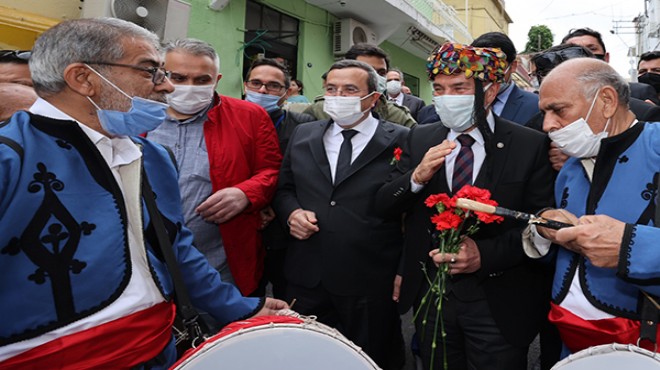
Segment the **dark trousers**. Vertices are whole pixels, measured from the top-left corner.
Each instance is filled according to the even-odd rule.
[[[286,300],[286,285],[287,285],[284,273],[284,269],[286,253],[286,248],[266,248],[266,255],[264,265],[264,276],[267,281],[271,283],[272,287],[273,297],[279,299]]]
[[[395,304],[389,296],[378,297],[362,296],[340,296],[329,293],[320,285],[314,288],[307,288],[289,283],[287,287],[287,302],[296,299],[294,310],[304,315],[315,315],[320,322],[336,329],[367,353],[383,370],[397,370],[401,368],[406,360],[400,321]]]
[[[485,369],[494,370],[527,370],[527,347],[514,347],[506,341],[492,317],[487,301],[483,299],[464,301],[458,300],[454,294],[450,293],[443,299],[442,316],[446,333],[446,353],[449,370],[481,370]],[[425,316],[426,305],[414,321],[420,342],[420,353],[425,369],[443,369],[443,348],[440,323],[437,327],[436,349],[432,367],[431,362],[432,346],[435,328],[436,314],[435,303],[433,299],[426,318],[426,324],[421,323]]]

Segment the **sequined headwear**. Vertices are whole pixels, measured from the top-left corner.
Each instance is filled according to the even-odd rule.
[[[438,74],[452,75],[460,71],[464,72],[467,78],[475,78],[487,82],[492,82],[499,83],[504,81],[505,72],[508,66],[505,53],[498,48],[483,48],[468,46],[456,43],[445,43],[434,50],[427,60],[427,69],[429,80],[433,80]]]

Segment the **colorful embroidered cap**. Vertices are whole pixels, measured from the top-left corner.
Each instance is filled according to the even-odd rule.
[[[473,77],[486,82],[503,82],[505,73],[508,66],[506,59],[506,54],[502,52],[500,48],[482,48],[469,46],[456,43],[445,43],[434,50],[427,60],[427,69],[429,80],[433,80],[438,74],[452,75],[460,71],[464,72],[467,78]]]

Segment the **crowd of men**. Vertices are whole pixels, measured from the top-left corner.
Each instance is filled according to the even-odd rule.
[[[177,311],[172,297],[180,295],[175,270],[179,270],[188,296],[214,333],[228,323],[250,317],[279,314],[295,300],[295,311],[335,328],[362,349],[383,369],[402,369],[406,356],[400,314],[421,306],[430,283],[423,275],[446,265],[449,275],[441,317],[434,308],[415,319],[415,352],[426,369],[441,368],[446,357],[449,369],[528,369],[528,345],[541,333],[541,368],[548,369],[571,353],[614,342],[655,349],[660,285],[656,199],[660,177],[659,125],[660,52],[645,53],[639,60],[639,83],[628,83],[607,64],[609,56],[598,32],[587,28],[572,30],[559,45],[532,56],[532,74],[541,86],[536,93],[518,88],[511,77],[518,63],[515,47],[506,35],[495,31],[478,36],[470,45],[446,43],[432,52],[425,67],[434,93],[430,104],[406,91],[404,74],[377,45],[356,44],[323,75],[324,94],[310,103],[302,96],[302,85],[278,59],[255,59],[245,76],[243,100],[216,93],[222,81],[220,57],[208,42],[182,38],[162,45],[155,35],[127,21],[104,18],[65,21],[42,33],[31,51],[0,52],[0,293],[0,369],[27,368],[167,368],[178,358],[171,330]],[[508,218],[461,239],[459,253],[438,253],[426,197],[440,193],[453,194],[466,184],[488,190],[500,206],[573,225],[557,231]],[[436,316],[444,322],[443,346],[433,342]]]

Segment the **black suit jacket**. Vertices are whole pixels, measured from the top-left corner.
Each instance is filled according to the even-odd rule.
[[[548,298],[542,286],[542,269],[525,255],[522,247],[521,232],[525,225],[512,219],[506,219],[500,224],[480,225],[480,231],[472,237],[477,243],[481,256],[481,268],[474,273],[461,276],[476,280],[484,292],[494,319],[507,340],[514,345],[523,346],[532,341],[547,309]],[[443,165],[428,184],[417,194],[411,191],[410,179],[413,171],[429,148],[439,144],[447,137],[448,129],[438,123],[414,127],[409,134],[401,161],[392,175],[391,180],[378,191],[376,199],[380,211],[391,217],[405,212],[405,241],[403,263],[403,279],[400,298],[400,309],[403,313],[414,303],[425,284],[420,264],[429,262],[428,252],[433,248],[430,232],[434,231],[430,219],[434,211],[424,205],[424,200],[431,194],[450,193]],[[553,173],[547,156],[549,141],[544,135],[514,123],[496,117],[492,148],[487,154],[474,185],[490,190],[493,199],[506,208],[532,213],[553,204]]]
[[[412,95],[404,94],[402,104],[409,109],[410,113],[417,122],[417,116],[420,110],[425,106],[425,102],[421,99]]]
[[[285,269],[285,275],[289,282],[310,288],[320,284],[333,295],[390,295],[402,248],[401,216],[383,217],[375,211],[375,193],[385,183],[393,166],[391,162],[395,148],[403,146],[408,131],[405,127],[381,120],[372,139],[352,164],[348,176],[337,184],[333,184],[329,164],[323,142],[323,135],[332,122],[325,120],[299,125],[292,134],[283,162],[279,177],[278,190],[273,201],[273,207],[280,219],[286,221],[291,213],[299,208],[315,212],[318,222],[319,231],[306,240],[292,240],[288,246]]]
[[[652,86],[644,83],[634,82],[629,83],[631,93],[631,97],[639,99],[643,101],[647,100],[651,100],[655,104],[660,104],[655,88]]]

